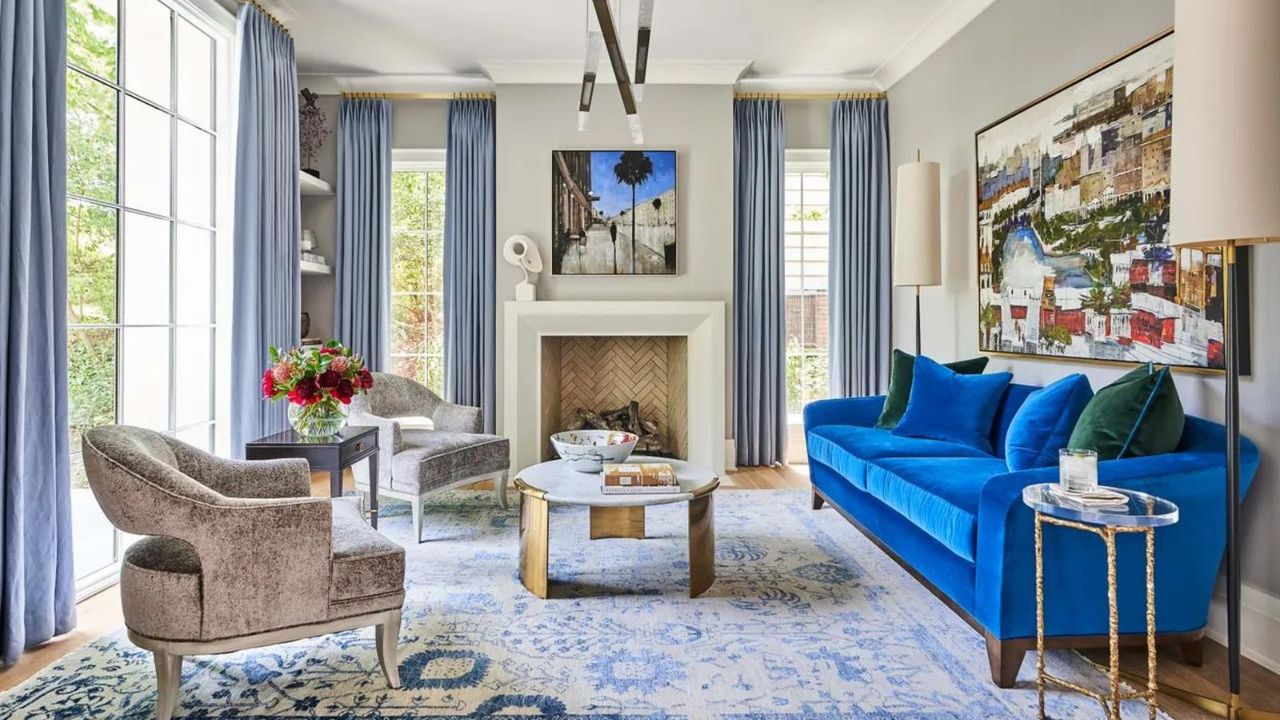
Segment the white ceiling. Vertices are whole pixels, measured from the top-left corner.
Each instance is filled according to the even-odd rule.
[[[886,85],[898,65],[913,67],[993,0],[655,0],[650,79],[655,82],[733,82],[739,77],[788,85]],[[299,71],[307,75],[432,77],[445,82],[462,77],[507,82],[573,82],[580,78],[588,0],[258,0],[290,29],[296,43]],[[636,0],[613,0],[615,9],[622,2],[619,20],[627,54],[634,53]]]

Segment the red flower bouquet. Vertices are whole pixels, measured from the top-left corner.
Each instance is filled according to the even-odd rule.
[[[338,433],[346,423],[347,408],[353,396],[373,387],[372,373],[365,367],[363,359],[333,339],[322,346],[307,346],[294,348],[283,353],[275,347],[268,348],[272,365],[262,375],[262,390],[264,398],[272,400],[288,399],[289,403],[289,420],[296,431],[307,437],[325,437]]]

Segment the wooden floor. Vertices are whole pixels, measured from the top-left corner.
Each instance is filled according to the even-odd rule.
[[[120,609],[118,588],[112,587],[78,604],[79,625],[75,630],[25,654],[15,665],[0,671],[0,691],[11,689],[85,643],[119,629],[123,623]],[[1159,679],[1161,684],[1169,684],[1204,694],[1225,699],[1225,649],[1216,643],[1206,642],[1204,666],[1197,668],[1185,665],[1176,650],[1161,651],[1159,658]],[[749,468],[728,473],[733,485],[725,485],[724,490],[807,489],[809,485],[807,470],[804,466],[786,466],[778,468]],[[1246,659],[1242,668],[1244,691],[1241,696],[1248,707],[1280,712],[1280,676]],[[1162,694],[1161,707],[1174,718],[1204,718],[1209,716]],[[1128,671],[1145,674],[1145,653],[1139,649],[1124,653],[1123,665]],[[317,473],[312,477],[313,495],[328,496],[327,474]],[[1106,663],[1106,652],[1093,652],[1086,655],[1096,662]],[[485,484],[477,484],[476,489],[486,488]],[[1032,654],[1026,662],[1034,662]]]

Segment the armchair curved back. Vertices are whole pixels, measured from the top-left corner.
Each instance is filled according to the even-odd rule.
[[[373,386],[364,395],[358,395],[352,399],[352,412],[356,412],[388,418],[416,416],[431,417],[443,400],[427,387],[412,379],[384,372],[373,372],[374,380]]]

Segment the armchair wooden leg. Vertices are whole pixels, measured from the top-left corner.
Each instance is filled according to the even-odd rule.
[[[494,483],[496,499],[500,508],[506,510],[509,506],[507,493],[508,483],[508,471],[503,471],[494,477]]]
[[[397,610],[390,614],[387,621],[376,626],[375,633],[378,657],[389,687],[398,689],[401,685],[398,670],[398,639],[402,617],[402,610]]]
[[[1199,639],[1179,643],[1179,647],[1185,663],[1194,667],[1199,667],[1203,665],[1204,643],[1204,638],[1202,635]]]
[[[423,497],[418,497],[411,501],[412,511],[412,520],[415,542],[422,543],[423,507]]]
[[[177,705],[183,657],[179,655],[174,655],[158,652],[153,653],[157,676],[156,720],[170,720]]]
[[[813,510],[818,510],[822,508],[824,503],[823,497],[816,492],[816,490],[811,487],[811,501]]]

